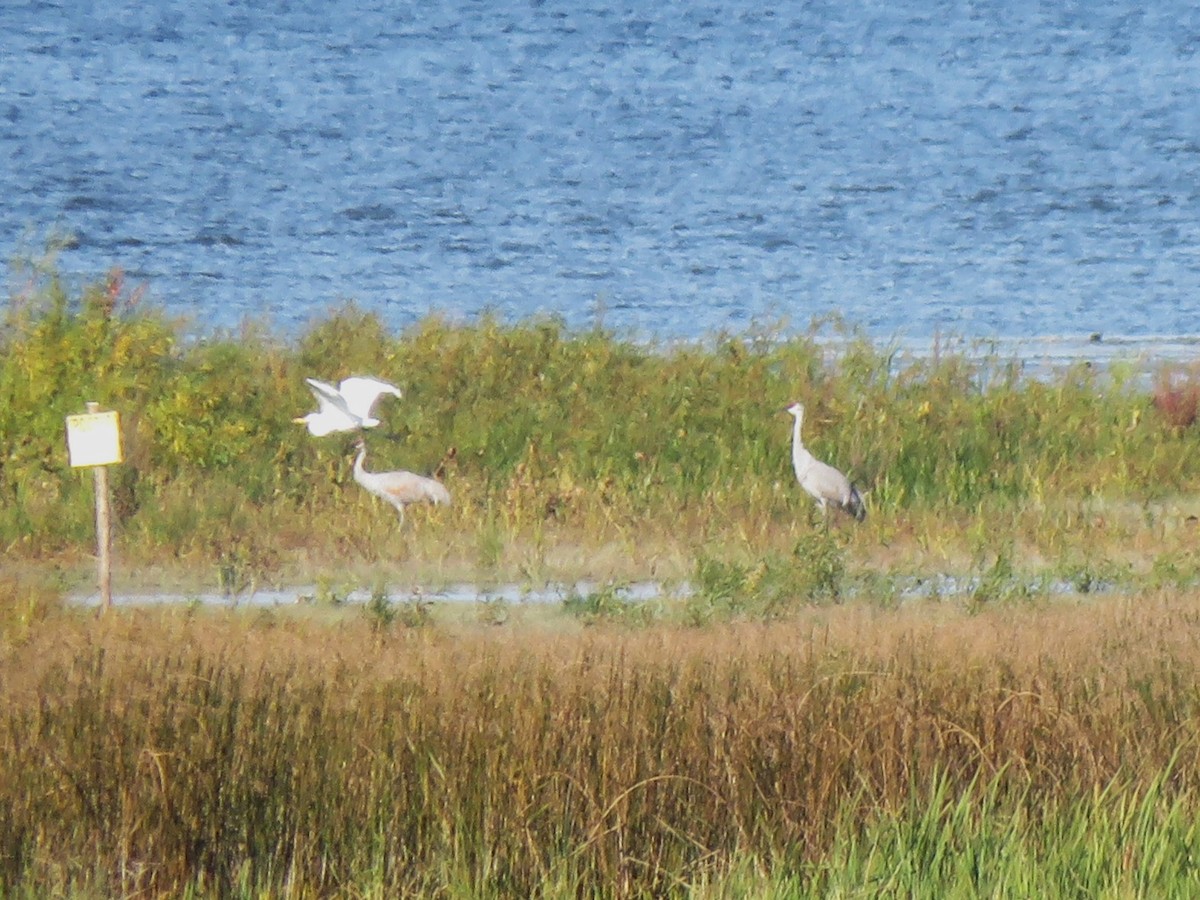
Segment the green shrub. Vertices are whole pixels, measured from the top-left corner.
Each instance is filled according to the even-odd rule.
[[[786,616],[807,605],[838,600],[842,594],[845,571],[844,549],[835,534],[825,529],[814,529],[799,537],[790,555],[767,554],[751,562],[726,561],[706,556],[697,559],[692,586],[693,592],[684,605],[686,621],[695,625],[738,619],[766,620]]]

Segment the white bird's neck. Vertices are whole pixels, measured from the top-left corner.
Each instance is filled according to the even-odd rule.
[[[358,450],[354,465],[354,473],[356,480],[360,480],[366,473],[364,463],[366,451],[365,446],[361,446]]]
[[[810,452],[804,447],[801,436],[802,416],[794,416],[792,458],[794,470],[798,478],[802,478],[814,459]]]

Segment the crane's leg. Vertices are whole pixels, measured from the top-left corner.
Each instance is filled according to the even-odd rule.
[[[399,518],[400,526],[403,527],[405,520],[405,507],[403,503],[397,504],[397,508],[399,513]]]

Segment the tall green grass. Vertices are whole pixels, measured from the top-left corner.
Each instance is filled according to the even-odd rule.
[[[800,877],[752,878],[746,896],[850,897],[962,898],[1165,897],[1192,896],[1200,887],[1200,876],[1193,862],[1200,845],[1194,793],[1177,791],[1171,784],[1171,768],[1149,784],[1133,787],[1118,777],[1083,794],[1037,803],[1011,795],[1000,776],[965,791],[953,790],[938,776],[894,814],[874,814],[864,822],[845,822],[827,858]]]
[[[321,622],[268,611],[259,614],[123,613],[98,620],[59,615],[0,654],[0,894],[7,896],[665,896],[1004,896],[1188,896],[1196,880],[1200,655],[1195,607],[1189,595],[1144,595],[1136,602],[961,613],[934,605],[886,612],[860,604],[810,610],[783,623],[702,629],[445,626],[383,630],[363,615]]]
[[[112,469],[120,571],[158,567],[223,572],[229,584],[308,575],[317,568],[394,565],[409,573],[509,577],[689,575],[701,557],[754,567],[770,554],[786,554],[815,526],[810,502],[796,487],[790,472],[787,400],[807,402],[806,439],[815,453],[849,471],[867,493],[870,515],[847,559],[847,568],[984,566],[999,544],[1012,544],[1028,564],[1115,571],[1128,562],[1145,573],[1158,556],[1186,582],[1198,572],[1186,538],[1200,466],[1196,429],[1155,407],[1150,386],[1083,366],[1045,377],[1028,377],[1017,362],[963,351],[909,359],[850,334],[830,351],[826,333],[724,335],[694,344],[651,347],[601,329],[573,332],[553,318],[507,324],[488,317],[462,324],[432,316],[397,334],[353,305],[341,308],[286,342],[250,324],[236,332],[204,336],[148,307],[114,274],[73,296],[51,269],[32,276],[9,300],[0,341],[0,546],[9,558],[71,560],[91,547],[91,488],[87,475],[67,467],[62,422],[91,399],[122,412],[127,462]],[[402,401],[385,400],[382,427],[368,434],[372,467],[441,471],[457,502],[451,509],[418,514],[406,530],[351,481],[348,437],[312,438],[290,419],[313,406],[303,378],[336,379],[357,371],[391,379],[406,391]],[[1184,390],[1195,376],[1172,379],[1171,390]]]

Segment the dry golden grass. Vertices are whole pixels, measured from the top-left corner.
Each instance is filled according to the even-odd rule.
[[[0,683],[9,710],[0,725],[0,884],[44,884],[66,877],[112,890],[170,894],[191,883],[219,894],[250,883],[281,891],[288,882],[320,894],[351,884],[373,884],[382,893],[452,891],[526,896],[553,883],[568,893],[655,893],[719,873],[738,859],[758,859],[766,870],[800,871],[822,858],[845,825],[906,808],[934,786],[964,797],[984,781],[1031,819],[1114,783],[1146,786],[1171,771],[1169,790],[1193,798],[1199,788],[1200,614],[1191,595],[1155,593],[1086,603],[1004,604],[970,613],[956,604],[913,603],[891,611],[863,603],[806,610],[783,622],[708,627],[582,628],[550,618],[504,628],[465,624],[381,631],[359,613],[125,611],[98,618],[62,613],[2,648]]]

